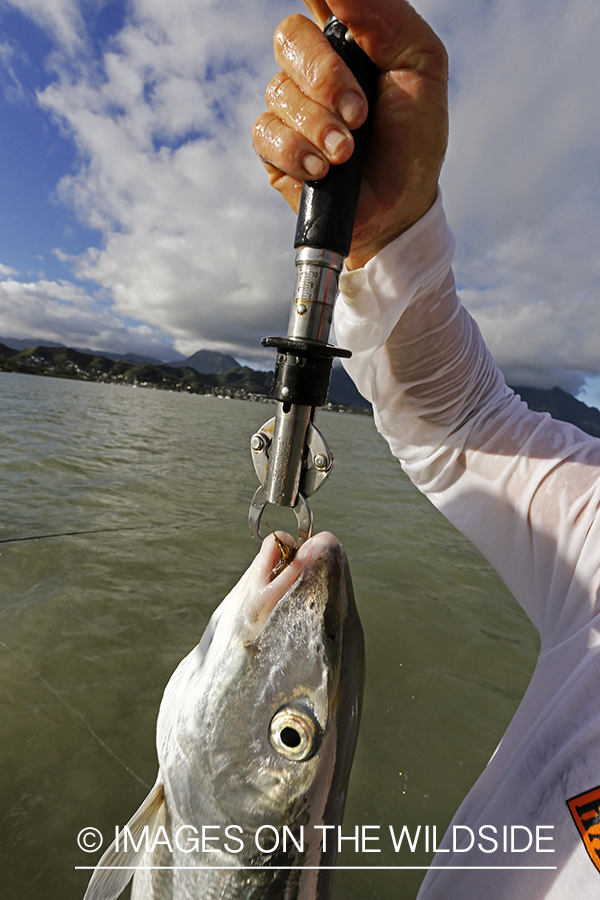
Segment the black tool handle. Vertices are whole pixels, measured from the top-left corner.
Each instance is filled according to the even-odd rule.
[[[372,112],[375,102],[379,70],[355,41],[346,37],[347,27],[334,17],[330,17],[325,25],[324,34],[357,79],[366,96],[369,107],[368,116],[364,124],[352,132],[355,145],[353,153],[348,161],[339,165],[332,165],[326,176],[318,181],[304,182],[298,216],[294,247],[307,246],[330,250],[345,257],[349,255],[362,175],[364,159],[372,122]]]

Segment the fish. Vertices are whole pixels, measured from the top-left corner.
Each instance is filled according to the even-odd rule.
[[[134,874],[130,900],[327,900],[331,894],[337,847],[335,831],[341,824],[359,725],[364,677],[364,640],[346,555],[338,539],[322,531],[303,543],[282,570],[282,543],[294,542],[288,535],[266,537],[251,565],[214,613],[198,645],[178,666],[166,687],[157,718],[158,777],[149,795],[97,864],[83,900],[115,900]]]

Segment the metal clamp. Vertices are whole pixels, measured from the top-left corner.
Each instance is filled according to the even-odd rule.
[[[296,516],[298,527],[298,547],[312,536],[313,520],[312,510],[304,497],[299,492],[297,501],[292,510]],[[260,522],[264,509],[268,502],[264,489],[261,485],[255,493],[250,506],[249,519],[249,525],[251,536],[260,547],[263,540],[260,530]]]
[[[314,424],[310,423],[308,428],[307,441],[307,458],[300,475],[299,490],[305,497],[309,497],[317,491],[328,477],[333,467],[335,460],[322,434]],[[269,420],[252,436],[250,444],[254,469],[260,484],[265,488],[271,447],[273,441],[276,421],[276,416]]]
[[[308,427],[307,446],[308,451],[306,461],[301,473],[297,501],[292,508],[298,521],[299,545],[312,533],[312,513],[306,499],[316,492],[328,477],[334,465],[334,458],[323,436],[312,422]],[[265,489],[269,460],[269,453],[273,440],[276,421],[275,416],[264,424],[251,438],[251,451],[254,468],[261,487],[257,491],[250,506],[249,523],[252,536],[259,544],[262,540],[259,528],[260,518],[265,505],[269,502]]]

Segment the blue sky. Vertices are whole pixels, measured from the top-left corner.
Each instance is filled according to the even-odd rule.
[[[36,89],[50,81],[42,63],[52,49],[52,44],[42,31],[18,11],[0,8],[4,51],[3,58],[1,106],[2,140],[0,144],[0,193],[4,213],[0,219],[0,258],[4,264],[33,271],[39,268],[39,255],[42,248],[55,246],[59,235],[63,238],[79,233],[74,213],[59,204],[48,202],[60,177],[74,166],[76,153],[72,141],[61,135],[57,127],[40,108],[35,99]],[[84,250],[92,234],[81,238],[75,252]],[[46,263],[54,264],[51,257]]]
[[[297,0],[114,0],[0,0],[0,335],[53,341],[101,350],[145,352],[163,358],[205,347],[222,350],[257,365],[270,363],[259,345],[261,335],[285,330],[293,281],[293,216],[271,190],[250,146],[250,126],[263,106],[264,86],[275,71],[271,35],[280,18],[303,9]],[[464,302],[475,315],[496,358],[514,384],[559,385],[598,403],[600,396],[600,3],[592,0],[417,0],[414,4],[442,35],[451,56],[451,141],[442,180],[446,209],[458,243],[454,269]]]

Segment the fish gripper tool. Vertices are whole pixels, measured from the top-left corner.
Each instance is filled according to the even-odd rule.
[[[334,357],[350,357],[351,353],[328,343],[340,272],[350,250],[365,153],[369,137],[379,72],[376,66],[354,40],[348,28],[334,17],[329,17],[323,33],[353,73],[365,93],[369,106],[369,114],[364,124],[352,132],[355,146],[352,156],[343,164],[331,167],[323,179],[303,183],[294,244],[296,251],[296,282],[286,337],[265,337],[261,342],[263,346],[276,348],[277,354],[271,397],[278,402],[277,413],[254,434],[251,440],[252,459],[260,485],[250,505],[249,526],[254,541],[261,543],[260,520],[267,503],[293,508],[298,524],[298,546],[312,534],[313,516],[307,500],[329,476],[335,459],[315,424],[316,409],[326,404]]]

